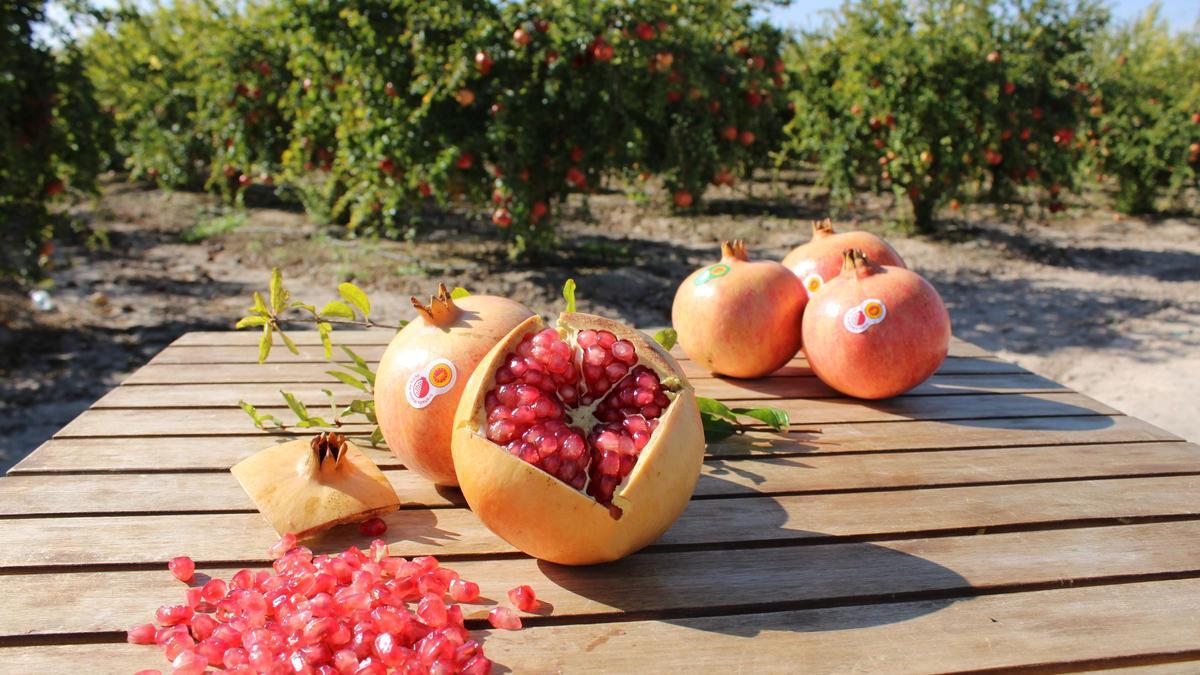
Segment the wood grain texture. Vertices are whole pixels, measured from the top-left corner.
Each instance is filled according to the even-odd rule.
[[[695,500],[655,546],[717,547],[721,548],[846,537],[860,538],[914,536],[924,532],[954,533],[1000,527],[1051,527],[1066,523],[1092,524],[1125,518],[1200,517],[1200,501],[1191,496],[1200,491],[1200,476],[1183,476],[871,492]],[[0,567],[103,565],[158,562],[185,551],[198,562],[259,561],[277,536],[256,513],[42,517],[0,519]],[[451,508],[428,510],[401,510],[384,517],[395,555],[486,556],[515,553],[514,549],[491,533],[466,509]],[[342,526],[312,540],[313,549],[338,550],[361,541],[354,526]]]
[[[993,419],[966,426],[958,422],[914,421],[795,427],[786,434],[764,431],[751,431],[709,444],[707,451],[711,457],[733,458],[750,456],[838,454],[963,448],[1046,445],[1129,443],[1180,440],[1175,436],[1138,419],[1126,416],[1104,417],[1102,416]],[[270,435],[252,430],[243,435],[229,435],[208,441],[186,436],[160,436],[147,441],[131,438],[60,438],[47,441],[10,470],[10,475],[55,472],[110,472],[224,470],[266,446],[295,437]],[[363,443],[359,445],[381,468],[399,468],[401,464],[387,449],[377,449]]]
[[[1028,589],[1151,575],[1200,573],[1200,521],[893,541],[792,547],[638,554],[603,568],[570,568],[521,559],[454,562],[451,568],[480,585],[483,598],[492,600],[463,606],[466,618],[478,618],[517,584],[531,584],[540,600],[552,607],[549,621],[584,616],[603,621],[622,614],[671,615],[775,606],[781,610],[819,602],[886,602],[897,597],[957,593],[965,595],[1014,588]],[[148,620],[155,607],[182,601],[184,586],[168,573],[164,562],[161,569],[5,575],[6,593],[0,595],[0,636],[118,631]],[[196,585],[211,576],[228,579],[238,567],[199,566]]]
[[[1200,447],[1186,443],[1149,443],[1087,446],[1052,446],[952,451],[933,453],[898,453],[725,460],[711,457],[704,463],[695,498],[881,489],[910,489],[932,486],[1200,473]],[[228,471],[212,473],[98,474],[83,480],[75,474],[0,477],[0,517],[89,513],[253,512],[254,506]],[[457,490],[438,489],[420,476],[405,470],[385,471],[405,507],[465,505]]]
[[[509,672],[643,672],[648,664],[673,665],[696,672],[838,673],[846,671],[908,673],[1057,666],[1056,670],[1131,665],[1151,661],[1196,659],[1200,654],[1200,580],[1187,579],[989,595],[956,601],[945,599],[681,619],[535,627],[516,632],[479,631],[488,657]],[[115,673],[166,667],[162,655],[152,647],[118,643],[0,648],[0,662],[16,673],[73,672],[82,663],[100,663]]]

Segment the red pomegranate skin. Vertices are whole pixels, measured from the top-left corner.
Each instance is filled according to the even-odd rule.
[[[802,280],[810,297],[826,283],[831,281],[840,274],[843,263],[843,252],[852,249],[861,249],[868,259],[880,265],[903,268],[907,267],[900,255],[880,237],[864,231],[835,232],[831,220],[812,222],[813,233],[812,238],[808,243],[798,246],[783,259],[782,264]],[[818,276],[820,281],[814,281],[814,275]]]
[[[864,399],[882,399],[902,394],[924,381],[938,369],[946,357],[951,331],[949,316],[942,299],[932,285],[916,273],[899,267],[875,265],[859,251],[843,271],[809,301],[803,321],[804,350],[813,371],[825,384],[846,395]],[[856,333],[847,327],[847,313],[871,300],[879,300],[885,309],[881,320]],[[853,313],[862,319],[866,314]]]
[[[754,378],[768,375],[786,364],[801,347],[800,322],[808,299],[798,279],[776,261],[749,261],[742,242],[724,242],[721,262],[699,269],[682,282],[677,291],[672,308],[672,323],[677,332],[680,346],[689,357],[716,374],[740,378]]]

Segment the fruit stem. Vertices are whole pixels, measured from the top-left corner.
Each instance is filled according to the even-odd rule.
[[[432,297],[428,306],[424,305],[415,297],[410,297],[411,304],[425,318],[427,322],[435,326],[444,327],[454,322],[462,312],[454,303],[444,283],[439,283],[438,294]]]
[[[831,219],[827,218],[822,221],[812,221],[812,240],[818,240],[830,236],[834,234],[834,230]]]
[[[731,260],[747,261],[748,259],[744,240],[734,240],[730,241],[722,241],[721,246],[722,260]]]
[[[869,259],[861,249],[846,249],[843,255],[843,273],[852,269],[858,278],[866,277],[881,271],[881,267],[873,261]]]

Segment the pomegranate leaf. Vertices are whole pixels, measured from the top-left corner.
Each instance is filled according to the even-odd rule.
[[[384,440],[383,435],[381,429],[377,426],[373,431],[369,439],[370,443],[374,446],[378,446],[383,444]]]
[[[470,292],[466,289],[462,287],[455,287],[450,294],[451,299],[458,299],[469,296]]]
[[[258,361],[261,365],[267,359],[273,343],[273,327],[271,323],[268,323],[263,326],[263,334],[259,343],[259,348]]]
[[[302,421],[309,419],[309,414],[305,405],[297,399],[295,395],[280,389],[280,393],[285,400],[288,406],[297,417]]]
[[[788,413],[784,410],[778,408],[764,407],[759,408],[733,408],[732,412],[738,415],[749,417],[763,422],[777,431],[783,431],[787,429],[790,424],[790,419]]]
[[[238,404],[253,420],[256,426],[263,430],[268,422],[279,428],[285,427],[280,420],[272,415],[268,414],[260,414],[254,406],[243,400],[239,400]]]
[[[348,303],[360,312],[365,319],[369,317],[371,307],[369,299],[365,292],[351,282],[345,282],[338,285],[338,291],[341,297]]]
[[[324,322],[318,322],[317,327],[324,351],[324,359],[329,360],[332,355],[332,344],[331,335],[333,327],[330,323]]]
[[[290,337],[286,336],[288,335],[281,330],[280,329],[279,334],[281,339],[289,351],[293,354],[299,354],[299,351],[297,347]]]
[[[575,296],[576,284],[572,277],[565,282],[563,289],[563,296],[566,301],[566,312],[576,312],[576,303]]]
[[[738,425],[721,418],[712,417],[708,415],[702,415],[702,422],[704,434],[706,442],[714,442],[728,437],[738,432]]]
[[[352,321],[355,317],[353,310],[346,303],[335,300],[326,304],[320,311],[320,315],[324,318],[343,318]]]
[[[674,347],[677,342],[677,332],[672,328],[665,328],[655,333],[653,337],[655,341],[659,343],[662,347],[668,351]]]
[[[269,316],[269,310],[261,294],[257,290],[253,294],[254,305],[248,311],[254,314],[257,314],[261,316]]]
[[[282,274],[279,268],[273,268],[271,274],[269,285],[271,309],[273,313],[279,313],[285,309],[288,301],[289,294],[283,286]]]
[[[266,325],[268,319],[263,316],[247,316],[240,319],[235,326],[235,329],[241,329],[249,327],[256,327]]]
[[[724,419],[730,422],[736,423],[737,419],[732,410],[727,406],[718,400],[705,397],[701,397],[697,396],[696,399],[698,407],[702,417],[711,417],[715,419]]]
[[[325,371],[325,373],[348,385],[359,389],[363,391],[367,391],[367,385],[361,381],[347,373],[333,370]]]

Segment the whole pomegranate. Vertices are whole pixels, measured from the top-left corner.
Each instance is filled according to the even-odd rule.
[[[878,399],[899,395],[924,381],[938,369],[947,354],[951,331],[948,313],[937,291],[921,276],[904,268],[879,265],[858,249],[845,251],[843,271],[812,298],[804,314],[803,333],[806,357],[813,371],[823,382],[842,393],[859,398]]]
[[[688,503],[700,471],[705,443],[694,391],[672,357],[654,341],[618,322],[578,312],[560,315],[556,328],[546,326],[538,316],[525,320],[487,354],[468,381],[456,415],[452,446],[461,489],[472,510],[492,531],[526,554],[551,562],[574,565],[616,560],[653,542],[676,520]]]
[[[672,309],[672,320],[681,347],[688,356],[717,374],[745,378],[764,376],[780,368],[794,356],[801,346],[801,322],[807,298],[800,280],[783,266],[773,261],[749,261],[743,241],[722,242],[722,257],[719,262],[696,271],[681,283],[675,296]]]
[[[458,484],[450,449],[453,416],[467,380],[488,351],[517,325],[533,316],[533,312],[518,302],[494,296],[472,295],[455,300],[451,299],[444,284],[439,286],[439,293],[427,306],[411,298],[419,316],[397,333],[382,356],[376,375],[374,397],[377,420],[389,448],[408,468],[441,485]]]
[[[812,222],[812,239],[807,243],[799,246],[789,253],[781,262],[801,279],[810,297],[841,272],[843,261],[843,252],[850,249],[860,249],[872,260],[881,265],[905,268],[905,263],[897,252],[881,238],[869,232],[855,231],[835,233],[831,220]]]

